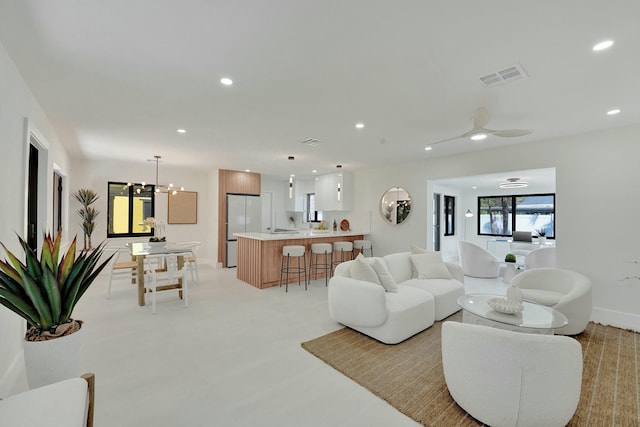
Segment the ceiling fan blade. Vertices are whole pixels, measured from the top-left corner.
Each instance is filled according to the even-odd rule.
[[[428,145],[428,146],[432,146],[449,141],[455,140],[458,139],[465,137],[465,135],[460,135],[455,137],[442,140],[429,144]]]
[[[484,128],[487,124],[489,120],[489,113],[487,109],[483,107],[478,107],[474,115],[474,129],[479,129]]]
[[[520,129],[512,129],[508,130],[504,130],[498,131],[493,132],[493,135],[501,137],[517,137],[527,135],[532,133],[533,131],[532,130]]]

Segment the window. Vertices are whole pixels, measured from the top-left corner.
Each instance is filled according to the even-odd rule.
[[[450,236],[455,234],[455,199],[453,196],[449,196],[445,195],[444,198],[444,202],[445,206],[444,210],[445,218],[445,229],[444,236]]]
[[[315,193],[308,193],[306,199],[306,207],[304,215],[304,222],[318,222],[322,221],[323,217],[322,211],[316,211],[315,206]]]
[[[155,199],[154,186],[148,185],[143,187],[141,184],[130,184],[119,182],[108,182],[108,208],[107,237],[124,237],[151,236],[154,234],[151,229],[144,230],[143,223],[145,218],[154,216],[155,206]]]
[[[478,229],[480,235],[505,236],[511,236],[513,231],[531,231],[534,236],[538,234],[538,230],[544,230],[548,238],[555,238],[555,193],[544,194],[478,197]]]
[[[478,228],[481,235],[511,236],[513,230],[524,231],[531,231],[535,236],[538,230],[543,229],[548,237],[555,237],[555,226],[554,222],[555,212],[555,194],[539,194],[535,195],[493,196],[478,198]]]

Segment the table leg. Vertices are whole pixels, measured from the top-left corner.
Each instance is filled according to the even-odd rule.
[[[145,291],[144,284],[144,257],[145,256],[141,255],[136,256],[137,266],[137,275],[136,279],[138,291],[138,306],[145,306],[145,300],[144,295]]]

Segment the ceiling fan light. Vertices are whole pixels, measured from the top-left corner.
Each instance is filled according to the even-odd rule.
[[[500,183],[499,187],[504,189],[523,188],[528,186],[528,182],[524,181],[520,181],[520,179],[518,178],[508,178],[506,182],[504,182]]]
[[[479,133],[471,136],[470,139],[474,141],[481,141],[487,138],[488,135],[484,133]]]

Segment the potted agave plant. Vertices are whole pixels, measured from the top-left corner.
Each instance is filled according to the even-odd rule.
[[[0,304],[6,307],[26,320],[28,328],[25,336],[24,349],[27,378],[31,388],[37,387],[71,377],[80,375],[80,358],[82,343],[82,321],[70,318],[74,309],[79,300],[99,274],[109,262],[112,256],[99,264],[104,248],[104,243],[99,245],[94,252],[76,251],[76,242],[75,238],[60,260],[61,234],[59,231],[54,240],[48,232],[44,237],[40,259],[22,238],[18,237],[25,254],[24,263],[2,244],[7,256],[4,261],[0,261]]]

